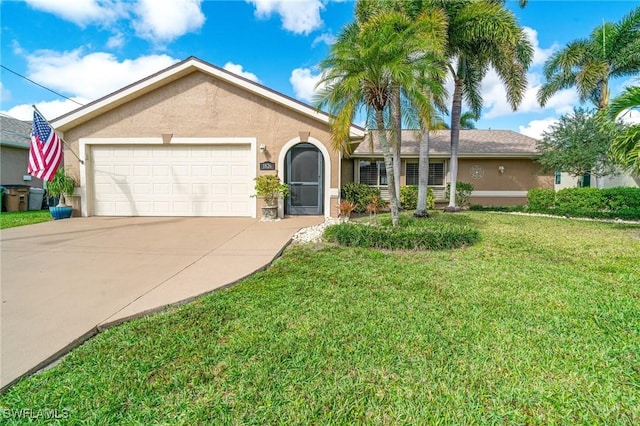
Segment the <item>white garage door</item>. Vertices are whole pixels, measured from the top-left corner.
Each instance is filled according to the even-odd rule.
[[[254,184],[250,175],[250,145],[185,145],[175,146],[153,145],[138,145],[108,146],[94,145],[92,149],[94,202],[93,214],[99,216],[252,216],[250,195]]]

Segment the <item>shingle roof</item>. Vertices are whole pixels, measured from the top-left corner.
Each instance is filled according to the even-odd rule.
[[[0,145],[9,146],[27,149],[29,148],[31,129],[31,122],[24,121],[0,115]]]
[[[524,135],[510,130],[461,130],[459,142],[459,157],[475,157],[479,156],[486,157],[496,156],[501,157],[509,156],[524,157],[532,157],[536,155],[536,139]],[[430,132],[429,155],[436,157],[450,157],[450,130],[439,130]],[[417,157],[419,153],[420,133],[416,130],[402,130],[401,157]],[[377,140],[377,133],[370,132],[354,151],[352,157],[362,157],[381,156],[381,150]],[[373,150],[370,142],[372,134],[374,139]]]

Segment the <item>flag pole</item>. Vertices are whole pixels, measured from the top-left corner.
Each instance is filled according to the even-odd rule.
[[[69,148],[69,151],[79,160],[80,164],[84,164],[84,160],[80,159],[80,157],[72,150],[70,145],[58,134],[59,139],[61,140],[63,144]],[[55,132],[55,130],[51,124],[45,116],[39,111],[35,105],[31,105],[37,113],[44,119],[54,132]]]

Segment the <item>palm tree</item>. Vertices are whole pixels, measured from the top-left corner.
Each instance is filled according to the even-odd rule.
[[[625,129],[615,138],[610,147],[610,154],[622,167],[640,175],[640,125],[636,124],[630,126]],[[640,87],[628,87],[623,93],[613,100],[609,109],[609,118],[615,119],[621,116],[626,111],[632,109],[640,110]]]
[[[523,98],[526,88],[526,71],[533,57],[533,49],[523,30],[518,24],[514,15],[503,7],[504,1],[493,0],[479,1],[461,1],[451,2],[443,0],[435,2],[445,9],[449,17],[448,36],[448,53],[453,62],[449,68],[454,81],[454,89],[451,112],[450,202],[445,211],[458,211],[455,200],[458,166],[458,149],[463,98],[469,105],[473,114],[478,118],[482,107],[482,98],[480,92],[481,81],[491,66],[495,70],[506,88],[507,98],[511,106],[515,110]]]
[[[640,8],[636,8],[617,23],[606,23],[594,29],[589,38],[572,41],[563,49],[553,54],[546,62],[544,68],[544,74],[546,81],[539,90],[537,97],[540,105],[544,106],[551,97],[560,90],[575,87],[582,103],[589,99],[600,111],[608,106],[610,94],[609,83],[610,78],[626,77],[640,72]]]
[[[413,22],[404,13],[388,12],[371,17],[367,22],[350,24],[343,31],[331,49],[329,57],[320,64],[324,72],[319,85],[326,85],[316,98],[318,107],[327,106],[331,117],[332,141],[335,149],[349,150],[349,128],[355,115],[364,108],[368,116],[373,118],[384,159],[387,175],[393,226],[397,226],[399,205],[395,187],[395,174],[393,168],[393,157],[387,133],[388,126],[384,116],[389,112],[394,87],[400,87],[403,98],[408,99],[420,116],[427,116],[431,110],[430,98],[422,91],[423,76],[428,75],[427,66],[430,56],[443,50],[443,37],[445,25],[443,16],[436,14],[426,14]]]
[[[420,15],[420,10],[416,7],[416,2],[411,2],[404,0],[358,0],[355,9],[355,15],[358,23],[362,24],[377,16],[390,12],[396,12],[404,14],[412,19],[416,19]],[[389,125],[391,132],[391,138],[394,172],[396,177],[401,176],[401,147],[402,143],[403,109],[402,89],[398,84],[394,84],[391,91],[390,118]],[[395,192],[398,197],[400,193],[400,179],[395,179]],[[397,31],[404,31],[404,28],[397,28]],[[425,204],[426,202],[426,186],[425,188]]]
[[[460,123],[460,128],[463,130],[467,130],[476,129],[475,122],[478,119],[475,114],[471,111],[466,111],[461,114]],[[432,129],[436,130],[450,130],[450,125],[443,121],[438,122],[436,127],[432,127]]]

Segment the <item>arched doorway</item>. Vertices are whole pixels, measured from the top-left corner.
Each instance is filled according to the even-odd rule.
[[[286,200],[285,210],[285,214],[292,215],[322,215],[324,211],[324,160],[321,152],[314,145],[307,143],[300,143],[295,145],[287,152],[285,162],[285,181],[290,187],[291,191],[289,196]]]

